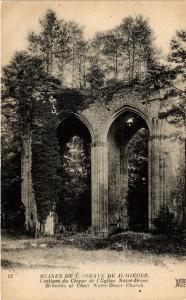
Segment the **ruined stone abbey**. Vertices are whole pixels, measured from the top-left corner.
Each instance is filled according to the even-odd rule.
[[[128,186],[128,154],[127,150],[128,144],[133,135],[141,128],[146,128],[148,131],[148,206],[147,210],[149,231],[153,228],[153,220],[157,215],[161,205],[167,204],[171,210],[178,214],[177,209],[178,204],[176,200],[177,194],[176,189],[180,188],[179,192],[184,200],[184,186],[177,187],[177,178],[184,167],[185,161],[185,147],[184,142],[174,137],[174,126],[172,126],[164,119],[160,119],[159,116],[161,97],[161,93],[153,93],[146,99],[143,98],[143,94],[132,90],[120,93],[116,93],[112,101],[105,103],[101,101],[96,101],[84,109],[80,110],[69,115],[69,128],[64,129],[72,133],[74,127],[77,134],[79,128],[80,134],[90,142],[91,152],[91,230],[93,234],[105,237],[112,231],[114,226],[117,226],[117,221],[120,216],[121,225],[124,231],[128,229],[128,218],[126,198]],[[26,226],[28,230],[32,227],[37,220],[37,210],[34,198],[34,193],[32,185],[31,166],[32,154],[31,143],[28,137],[25,137],[22,158],[22,202],[24,203],[26,211]],[[45,231],[46,234],[53,234],[54,230],[53,218],[50,215]],[[60,131],[64,123],[64,119],[59,112],[55,130]],[[183,199],[183,214],[180,218],[184,218],[185,205]]]

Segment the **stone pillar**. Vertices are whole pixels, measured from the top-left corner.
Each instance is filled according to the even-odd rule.
[[[150,166],[149,172],[151,172],[150,184],[149,191],[149,198],[151,203],[149,203],[149,227],[153,229],[153,221],[154,219],[157,215],[159,211],[161,204],[162,197],[161,192],[162,189],[161,184],[161,180],[163,170],[160,169],[164,166],[162,166],[161,157],[161,148],[160,137],[159,122],[156,118],[153,121],[153,131],[150,140],[149,148],[150,156],[149,158]]]
[[[120,161],[120,198],[122,210],[121,215],[122,225],[121,223],[122,229],[127,229],[128,227],[128,216],[127,201],[128,183],[128,159],[127,146],[128,140],[126,144],[126,142],[121,146]]]
[[[50,236],[54,235],[54,212],[52,211],[50,211],[48,215],[46,220],[45,221],[43,228],[44,234]]]
[[[153,208],[152,201],[152,139],[149,133],[148,148],[148,228],[151,229],[153,228],[152,219],[152,206]]]
[[[108,148],[107,143],[101,143],[92,144],[91,149],[91,175],[92,197],[92,230],[94,234],[104,237],[108,235]]]
[[[184,147],[183,153],[184,159],[184,170],[183,179],[184,185],[183,183],[184,187],[184,190],[183,207],[184,205],[183,210],[183,228],[185,236],[186,236],[186,192],[185,188],[186,184],[186,139],[185,139],[183,147]]]
[[[32,159],[31,138],[29,134],[25,134],[22,139],[22,144],[21,165],[21,200],[24,205],[25,209],[25,230],[34,234],[37,226],[37,210],[32,184],[32,174],[31,176]]]

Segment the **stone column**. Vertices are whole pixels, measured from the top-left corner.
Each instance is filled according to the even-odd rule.
[[[149,191],[151,202],[149,207],[150,219],[150,228],[154,227],[153,226],[153,220],[157,215],[160,208],[162,195],[161,194],[161,186],[160,181],[161,175],[160,168],[162,164],[161,161],[161,155],[160,138],[159,123],[157,119],[153,119],[153,130],[152,135],[150,139],[150,159],[149,159],[151,167],[151,170],[149,170],[151,173],[150,186]]]
[[[45,221],[43,228],[44,234],[50,236],[54,235],[54,212],[52,211],[50,211],[48,215],[46,220]]]
[[[97,235],[104,237],[108,235],[108,148],[107,143],[98,142],[98,143],[91,145],[91,176],[92,198],[92,232]]]
[[[122,224],[122,229],[127,229],[128,227],[128,216],[127,201],[128,183],[128,154],[127,152],[128,140],[126,144],[126,142],[121,146],[120,161],[120,198],[122,209],[121,216]]]
[[[37,225],[37,210],[32,184],[32,173],[31,175],[32,159],[31,138],[29,134],[25,134],[22,139],[22,144],[21,165],[21,200],[24,205],[25,209],[25,227],[26,231],[33,233],[35,232]]]
[[[152,139],[149,132],[148,149],[148,228],[151,229],[153,228],[152,219],[153,218],[152,213],[153,208],[152,201],[152,183],[152,164],[153,166],[152,159]]]

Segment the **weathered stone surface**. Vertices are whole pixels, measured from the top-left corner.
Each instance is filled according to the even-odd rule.
[[[35,234],[36,228],[38,226],[37,213],[37,209],[32,183],[32,176],[31,172],[32,164],[32,156],[31,141],[31,137],[29,134],[25,134],[22,139],[23,143],[22,145],[21,166],[21,200],[25,207],[25,226],[27,231],[30,231]]]

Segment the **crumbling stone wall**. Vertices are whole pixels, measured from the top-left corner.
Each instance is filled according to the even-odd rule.
[[[111,101],[96,100],[85,109],[77,111],[75,115],[89,130],[91,137],[91,167],[92,215],[92,232],[97,235],[103,236],[107,236],[109,231],[109,223],[112,224],[117,216],[120,190],[118,187],[121,183],[121,177],[119,174],[119,149],[117,145],[108,134],[110,128],[114,121],[125,112],[130,111],[140,116],[147,125],[149,132],[149,172],[148,203],[149,229],[153,229],[153,220],[157,215],[162,204],[167,203],[175,210],[176,205],[175,194],[176,178],[181,168],[183,169],[185,165],[184,153],[185,149],[184,142],[176,138],[172,139],[172,130],[166,121],[159,119],[159,115],[161,95],[156,93],[146,96],[142,92],[131,90],[127,90],[115,94]],[[26,227],[33,226],[29,216],[32,211],[33,215],[34,210],[29,203],[34,201],[31,197],[31,181],[30,170],[31,150],[26,150],[22,156],[22,200],[26,209]],[[183,200],[184,198],[184,190],[183,186],[181,192]],[[25,144],[30,142],[25,140]],[[30,147],[25,145],[25,149]]]

